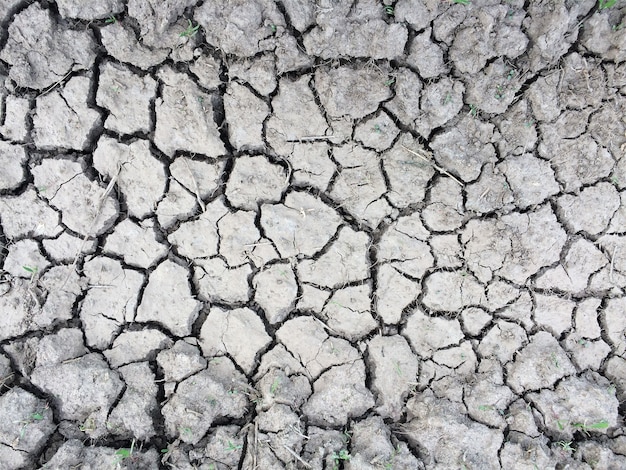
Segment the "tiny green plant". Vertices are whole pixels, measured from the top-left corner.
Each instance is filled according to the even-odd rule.
[[[456,4],[469,5],[471,2],[468,0],[451,0]]]
[[[225,450],[230,452],[238,450],[243,448],[243,446],[241,445],[235,445],[232,441],[228,441],[228,445],[226,446]]]
[[[280,386],[280,380],[277,376],[272,383],[270,387],[270,393],[272,396],[276,396],[275,395],[278,390]]]
[[[447,92],[443,100],[442,104],[445,105],[449,104],[452,100],[452,96],[451,93]]]
[[[135,444],[135,440],[133,439],[131,443],[131,447],[129,448],[121,448],[119,449],[115,452],[116,458],[115,464],[118,464],[124,460],[127,459],[131,458],[133,454]]]
[[[598,9],[601,10],[607,9],[612,7],[616,4],[617,0],[599,0],[598,3]]]
[[[591,424],[581,423],[571,423],[572,427],[576,428],[582,431],[584,434],[589,435],[589,430],[594,430],[607,429],[609,425],[608,421],[602,420]]]
[[[393,16],[394,14],[394,7],[389,5],[387,6],[385,6],[384,10],[387,15],[389,16]]]
[[[192,37],[196,35],[200,27],[200,25],[198,24],[194,26],[191,20],[188,20],[188,26],[184,31],[180,33],[179,37]]]
[[[271,30],[274,35],[277,31],[277,26],[274,24],[270,24],[269,27]]]
[[[110,15],[105,21],[106,24],[112,24],[117,23],[117,20],[114,15]]]
[[[389,79],[384,82],[385,86],[389,86],[388,87],[394,84],[395,82],[395,78],[391,77]]]
[[[345,461],[350,461],[351,457],[349,453],[346,449],[341,449],[338,453],[334,451],[331,455],[332,460],[333,458],[333,470],[338,470],[340,462]]]
[[[468,114],[474,117],[476,117],[478,114],[479,110],[477,106],[473,104],[469,104],[469,106],[470,110]]]
[[[557,441],[556,444],[560,446],[563,450],[567,452],[572,452],[576,449],[571,446],[572,442],[573,441],[568,441],[560,440],[562,441]]]

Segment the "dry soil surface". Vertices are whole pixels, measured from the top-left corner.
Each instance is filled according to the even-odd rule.
[[[5,469],[428,469],[626,469],[626,156],[626,6],[623,1],[261,0],[0,0],[0,468]]]

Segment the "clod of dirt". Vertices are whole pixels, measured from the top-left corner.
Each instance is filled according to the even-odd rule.
[[[17,196],[5,196],[0,199],[0,217],[2,220],[2,226],[4,234],[10,239],[26,237],[26,236],[35,237],[41,236],[48,237],[55,237],[59,235],[63,228],[59,225],[60,219],[59,214],[38,197],[36,191],[29,189]],[[0,156],[2,153],[2,143],[0,143]],[[7,174],[11,172],[10,165]]]
[[[530,154],[524,154],[519,156],[510,156],[503,162],[498,165],[498,169],[506,176],[506,181],[510,187],[517,207],[524,209],[530,206],[543,203],[548,197],[558,194],[560,190],[559,186],[555,179],[553,171],[548,162],[535,157]]]
[[[402,334],[407,337],[413,348],[421,357],[430,358],[435,351],[459,343],[464,337],[459,321],[455,319],[448,319],[437,317],[430,317],[426,315],[417,307],[409,317],[405,326],[402,331]]]
[[[212,307],[200,332],[200,343],[205,357],[210,357],[227,354],[247,373],[251,373],[255,365],[258,353],[270,344],[271,338],[265,331],[263,322],[255,312],[248,308],[240,308],[232,310],[227,310],[217,307]]]
[[[258,273],[255,277],[252,284],[254,289],[254,300],[260,305],[264,312],[267,320],[270,324],[275,324],[283,321],[291,312],[295,305],[298,292],[298,286],[294,271],[289,265],[283,264],[275,264]]]
[[[124,331],[115,339],[110,349],[105,350],[104,354],[111,366],[115,368],[131,363],[149,360],[155,357],[157,352],[171,346],[174,342],[167,336],[158,330],[150,328],[137,331]]]
[[[167,434],[172,438],[177,438],[186,443],[197,444],[209,429],[214,421],[221,418],[239,418],[243,416],[249,403],[244,392],[247,382],[245,376],[238,372],[232,362],[227,357],[216,357],[209,361],[207,368],[184,380],[179,384],[174,394],[162,408]]]
[[[0,111],[0,122],[4,122],[0,127],[0,135],[6,139],[15,142],[24,142],[28,135],[28,131],[26,119],[30,111],[30,104],[28,99],[7,94],[4,105],[5,107],[4,112]]]
[[[320,375],[313,385],[313,394],[302,408],[303,413],[308,417],[310,423],[314,425],[333,426],[344,426],[350,418],[358,418],[375,405],[371,392],[365,387],[365,366],[362,360],[357,360],[349,364],[335,366]]]
[[[50,11],[42,9],[39,4],[32,4],[16,16],[8,28],[8,39],[4,48],[0,53],[0,58],[10,64],[9,75],[20,87],[42,89],[54,84],[63,80],[69,72],[88,69],[92,66],[95,58],[95,45],[92,32],[83,30],[76,31],[64,28],[53,20]],[[66,120],[59,120],[64,125]]]
[[[232,145],[239,150],[260,149],[264,148],[265,144],[263,140],[263,124],[269,113],[269,107],[265,102],[257,97],[249,90],[244,86],[232,81],[229,86],[224,97],[224,107],[226,118],[229,122],[228,129],[229,140]],[[264,174],[260,170],[258,174]]]
[[[405,338],[399,335],[392,336],[376,336],[368,342],[367,351],[367,363],[373,377],[372,386],[376,395],[377,413],[384,418],[391,418],[395,420],[400,420],[404,411],[404,401],[417,377],[419,366],[418,358],[412,352]]]
[[[155,96],[157,83],[149,74],[142,77],[135,74],[126,67],[110,62],[106,62],[100,66],[100,73],[96,101],[98,105],[111,111],[104,122],[104,127],[121,134],[131,134],[137,132],[149,132],[151,126],[150,105]]]
[[[351,341],[355,341],[362,338],[376,328],[378,324],[374,319],[371,313],[371,288],[367,285],[362,285],[358,286],[350,286],[337,290],[328,300],[322,311],[322,315],[331,331],[341,334],[344,337]]]
[[[84,327],[87,345],[104,350],[110,346],[114,336],[121,324],[133,321],[133,316],[137,303],[139,290],[144,282],[144,276],[137,271],[123,268],[119,261],[104,257],[96,257],[85,262],[83,270],[88,283],[87,288],[87,293],[80,307],[80,317]]]
[[[262,394],[262,400],[257,403],[257,409],[266,410],[277,404],[289,405],[292,409],[297,410],[305,403],[312,393],[312,389],[308,378],[303,375],[295,374],[289,376],[282,370],[278,368],[273,368],[258,381],[257,390]]]
[[[332,366],[344,364],[351,364],[358,360],[360,356],[357,350],[344,339],[328,335],[323,324],[311,317],[302,316],[286,321],[276,333],[276,337],[295,358],[299,360],[310,376],[315,378],[323,371]]]
[[[423,84],[419,76],[408,68],[401,68],[393,75],[393,82],[395,94],[393,98],[384,104],[385,108],[404,124],[409,126],[421,116],[422,112],[420,108],[420,93],[423,87]],[[386,81],[391,85],[390,81]]]
[[[326,245],[341,223],[341,219],[337,213],[317,198],[306,192],[291,192],[286,196],[284,204],[262,204],[261,209],[261,224],[267,236],[275,245],[282,257],[286,258],[301,254],[307,256],[312,256]],[[241,230],[240,225],[237,230]]]
[[[557,178],[564,186],[565,191],[570,192],[579,190],[582,186],[596,183],[601,179],[609,176],[615,165],[615,161],[608,150],[598,145],[589,134],[571,139],[559,140],[552,146],[549,141],[538,145],[538,155],[550,160],[555,170]]]
[[[384,264],[378,267],[376,281],[377,285],[375,302],[376,312],[386,324],[397,324],[401,319],[402,313],[407,306],[418,296],[421,291],[419,283],[410,279],[397,269],[389,264]]]
[[[495,149],[492,143],[494,131],[494,125],[483,122],[472,116],[464,116],[456,127],[436,136],[432,143],[434,157],[438,164],[457,175],[462,181],[469,182],[476,180],[480,174],[482,168],[485,163],[496,161]]]
[[[252,272],[252,267],[248,264],[233,268],[229,267],[225,261],[218,257],[209,259],[197,259],[195,262],[193,282],[197,285],[199,298],[212,302],[226,302],[231,303],[242,302],[246,302],[249,298],[251,294],[248,281],[249,277]]]
[[[154,375],[147,362],[138,362],[120,367],[118,371],[126,384],[126,388],[120,400],[110,414],[107,420],[107,426],[112,434],[122,439],[135,439],[143,441],[148,440],[156,434],[153,417],[158,411],[158,406],[156,398],[158,390]]]
[[[398,218],[393,224],[389,226],[381,238],[378,245],[377,258],[379,262],[387,262],[401,273],[405,274],[415,279],[421,278],[434,263],[434,259],[426,242],[429,232],[424,227],[417,212],[413,214]]]
[[[53,421],[52,411],[47,402],[18,387],[8,391],[0,397],[0,460],[5,468],[21,468],[34,466],[33,456],[40,452],[55,428]]]
[[[584,189],[577,195],[564,194],[557,199],[557,205],[562,212],[565,223],[574,233],[584,232],[590,235],[597,235],[606,229],[611,219],[620,205],[620,196],[616,189],[612,184],[605,182],[601,182],[594,186],[588,187]]]
[[[98,184],[87,179],[80,164],[69,160],[57,160],[45,159],[42,163],[31,170],[40,195],[49,202],[51,206],[60,210],[62,214],[62,222],[73,231],[86,236],[93,236],[104,232],[113,225],[118,216],[117,207],[117,201]]]
[[[190,258],[200,258],[213,256],[218,254],[219,242],[217,223],[228,213],[228,209],[224,204],[221,199],[217,199],[206,206],[204,211],[194,220],[181,223],[179,227],[168,236],[168,241],[177,247],[177,250],[180,255]]]
[[[156,116],[156,124],[154,138],[154,143],[167,155],[172,159],[177,149],[193,153],[200,153],[212,157],[216,157],[225,153],[225,148],[220,138],[217,126],[214,120],[212,95],[205,93],[186,75],[176,72],[171,67],[166,67],[159,70],[158,78],[163,82],[162,98],[157,99],[155,104]]]
[[[588,372],[579,377],[568,377],[559,383],[555,390],[543,390],[538,393],[529,393],[529,399],[543,415],[544,426],[547,431],[554,439],[571,440],[575,432],[588,433],[601,433],[606,434],[608,429],[616,426],[618,417],[618,399],[611,390],[609,381],[595,372]]]
[[[434,311],[445,311],[454,312],[462,310],[462,308],[472,305],[480,305],[484,303],[485,297],[484,289],[473,276],[463,272],[453,272],[439,271],[431,274],[425,278],[424,286],[426,293],[422,300],[425,306]]]
[[[591,275],[599,270],[609,262],[607,258],[594,244],[587,240],[581,238],[575,241],[570,247],[564,259],[563,263],[542,273],[536,280],[536,286],[543,289],[557,289],[576,294],[580,293],[587,288],[589,279]],[[583,214],[579,213],[579,217]]]
[[[67,149],[84,150],[91,144],[91,134],[101,123],[102,118],[99,112],[89,107],[86,103],[90,86],[90,78],[85,76],[78,76],[69,80],[62,89],[53,91],[48,94],[38,97],[36,101],[36,111],[33,119],[34,133],[33,138],[36,145],[43,149],[53,149],[60,148]]]
[[[3,141],[0,141],[0,164],[4,170],[0,174],[0,190],[10,190],[15,188],[20,184],[24,177],[24,172],[23,165],[27,158],[24,148],[18,145],[13,145]]]
[[[256,210],[260,203],[271,203],[278,202],[281,198],[282,192],[286,189],[288,182],[286,171],[280,166],[270,163],[264,156],[240,156],[235,162],[226,187],[225,194],[230,203],[235,207],[247,210]],[[250,113],[249,105],[238,108],[246,110],[246,113]]]
[[[560,259],[560,252],[567,238],[550,207],[546,204],[533,212],[525,213],[512,213],[501,217],[497,223],[486,220],[472,220],[466,226],[461,236],[461,240],[465,247],[464,254],[468,266],[480,281],[489,281],[494,274],[498,274],[504,278],[519,284],[524,284],[527,279],[542,267],[550,265]]]
[[[351,438],[351,457],[343,466],[348,470],[374,470],[386,467],[401,470],[423,470],[424,466],[410,451],[405,442],[396,442],[381,417],[373,416],[354,424],[352,429]]]
[[[387,59],[391,60],[402,55],[408,35],[406,27],[399,23],[386,23],[381,17],[381,6],[376,2],[369,0],[361,0],[355,4],[348,2],[332,2],[324,1],[322,7],[317,9],[316,26],[304,36],[303,43],[308,54],[318,56],[324,59],[346,57],[370,57],[374,59]]]
[[[535,293],[535,300],[534,319],[537,326],[542,327],[547,331],[552,333],[557,338],[561,337],[562,333],[571,329],[572,325],[572,313],[576,305],[574,301],[557,296]]]
[[[113,254],[123,257],[125,263],[143,268],[148,268],[167,255],[168,248],[156,240],[155,236],[154,219],[147,219],[139,223],[134,222],[130,219],[126,219],[117,224],[114,230],[106,239],[103,250],[105,254]]]
[[[206,368],[208,362],[201,354],[198,347],[185,340],[178,340],[173,346],[158,353],[157,358],[157,362],[163,371],[164,378],[167,382],[180,381]]]
[[[571,45],[578,37],[578,29],[576,25],[580,18],[588,13],[594,6],[595,2],[588,1],[569,5],[564,3],[553,4],[535,3],[529,6],[523,24],[529,37],[534,39],[528,52],[531,71],[537,71],[544,67],[552,65],[564,54],[568,51]]]
[[[330,194],[338,203],[359,219],[374,227],[378,226],[381,220],[392,212],[390,205],[381,196],[387,192],[385,181],[380,169],[380,159],[375,153],[353,145],[346,145],[334,149],[334,156],[337,162],[341,165],[341,169],[336,179],[334,180]]]
[[[387,100],[391,95],[390,87],[386,84],[387,76],[373,68],[356,68],[345,66],[328,69],[318,69],[315,74],[315,86],[321,102],[329,116],[336,118],[347,116],[353,119],[359,119],[375,111],[381,102]]]
[[[329,128],[328,124],[322,114],[309,85],[311,75],[304,75],[295,81],[287,78],[282,78],[279,83],[279,91],[272,101],[273,112],[266,124],[266,139],[276,152],[283,155],[289,155],[296,141],[305,140],[309,137],[315,138],[327,135]]]
[[[435,180],[430,189],[430,194],[429,203],[421,212],[422,217],[426,226],[430,230],[438,232],[452,231],[458,228],[463,224],[465,217],[465,212],[463,206],[463,201],[462,190],[459,184],[450,178],[445,177]]]
[[[515,323],[498,320],[493,327],[489,329],[481,341],[477,349],[480,355],[484,357],[493,357],[498,359],[500,363],[505,364],[512,360],[515,354],[527,341],[527,335],[523,328]]]
[[[123,465],[134,466],[131,468],[144,469],[153,469],[158,468],[159,456],[156,449],[152,448],[145,451],[133,448],[132,453],[130,448],[112,448],[112,447],[84,445],[79,439],[69,439],[62,444],[51,459],[46,464],[46,469],[55,470],[62,470],[83,465],[86,462],[96,462],[107,468]],[[120,449],[124,449],[129,452],[129,457],[125,458],[120,453]],[[131,461],[125,462],[126,458]]]
[[[158,47],[148,47],[138,40],[134,31],[120,22],[117,21],[99,30],[101,35],[102,43],[110,55],[121,62],[129,63],[145,70],[163,62],[169,56],[169,49]]]
[[[363,232],[357,232],[348,226],[344,226],[339,229],[339,234],[336,240],[331,243],[328,250],[314,260],[307,259],[300,261],[297,267],[298,277],[301,282],[309,283],[324,287],[335,288],[349,283],[366,279],[369,273],[368,258],[368,248],[371,242],[370,238]]]
[[[217,225],[218,231],[220,237],[219,254],[223,256],[229,266],[234,267],[247,263],[250,259],[248,252],[259,243],[263,243],[259,230],[255,223],[257,216],[255,212],[239,210],[235,212],[229,212],[223,217],[219,221]]]
[[[379,152],[388,149],[400,131],[386,112],[380,112],[374,116],[363,120],[355,126],[354,138],[366,147],[373,148]]]
[[[115,179],[117,189],[122,193],[127,203],[129,215],[140,219],[144,218],[152,213],[156,204],[162,197],[166,187],[166,176],[163,164],[153,157],[150,151],[149,142],[145,140],[138,140],[128,145],[120,143],[116,140],[103,136],[99,140],[93,155],[93,165],[96,170],[111,179]]]
[[[161,324],[175,335],[180,336],[190,335],[192,326],[203,304],[196,300],[191,292],[188,279],[189,273],[187,269],[169,260],[165,260],[151,273],[136,314],[135,321],[142,322],[153,321]]]
[[[517,394],[524,390],[537,390],[550,387],[561,378],[575,373],[575,369],[565,352],[550,333],[540,331],[530,338],[530,343],[519,352],[512,363],[507,364],[507,383]]]
[[[156,48],[175,44],[179,38],[178,33],[181,31],[173,31],[173,26],[187,8],[193,5],[193,0],[129,0],[128,5],[128,15],[136,20],[141,31],[141,42],[146,45],[152,48]]]
[[[87,20],[95,20],[109,17],[118,13],[122,12],[124,8],[124,4],[122,0],[86,0],[82,2],[75,2],[71,0],[57,0],[57,3],[60,15],[64,18],[77,18]]]
[[[405,432],[410,445],[415,449],[428,468],[447,467],[456,466],[460,462],[471,468],[492,469],[500,469],[498,451],[503,441],[502,433],[469,419],[466,414],[465,406],[443,399],[436,398],[431,392],[425,391],[418,396],[409,400],[407,404],[408,418]]]
[[[70,420],[81,426],[83,431],[91,437],[95,438],[108,434],[106,422],[109,409],[113,404],[122,390],[124,385],[118,374],[110,369],[100,354],[90,353],[74,360],[52,365],[38,366],[32,371],[31,380],[34,384],[55,397],[55,404],[61,420]]]
[[[437,44],[431,41],[432,28],[427,28],[424,32],[415,36],[411,44],[410,53],[407,57],[407,63],[416,68],[423,79],[431,79],[448,72],[448,67],[444,61],[444,49]],[[397,13],[399,6],[396,6]]]

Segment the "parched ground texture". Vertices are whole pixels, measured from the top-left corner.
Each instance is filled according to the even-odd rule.
[[[260,0],[0,0],[0,468],[5,469],[204,469],[626,469],[626,95],[626,6],[624,1]]]

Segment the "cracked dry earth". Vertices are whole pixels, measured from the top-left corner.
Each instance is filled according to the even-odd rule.
[[[596,1],[472,1],[470,5],[438,0],[317,0],[55,0],[0,0],[0,468],[91,469],[619,469],[626,468],[624,417],[626,394],[626,6],[622,3],[600,10]]]

